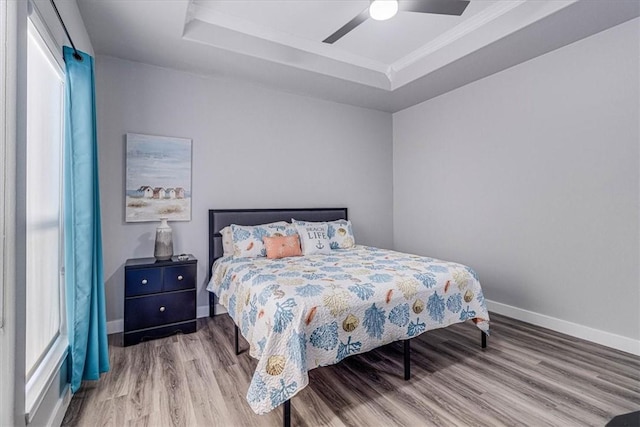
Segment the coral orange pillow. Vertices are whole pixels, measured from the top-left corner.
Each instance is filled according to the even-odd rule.
[[[267,258],[273,259],[297,256],[301,256],[302,254],[299,237],[297,234],[287,236],[282,236],[264,237],[263,242],[266,249]]]

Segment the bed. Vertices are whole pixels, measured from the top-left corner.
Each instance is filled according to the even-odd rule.
[[[489,329],[489,317],[481,287],[475,272],[467,266],[451,262],[359,245],[346,249],[334,249],[330,253],[277,259],[223,255],[221,230],[229,225],[248,226],[293,220],[321,222],[347,219],[347,208],[327,208],[323,209],[283,209],[209,210],[209,264],[211,276],[208,287],[210,315],[214,316],[216,299],[225,307],[235,324],[235,345],[237,354],[239,331],[250,344],[249,353],[259,361],[247,394],[247,401],[255,413],[262,414],[284,404],[284,426],[290,425],[290,399],[308,384],[308,370],[336,363],[346,357],[364,352],[395,341],[404,341],[404,379],[410,379],[410,339],[427,331],[470,320],[480,329],[483,349]]]

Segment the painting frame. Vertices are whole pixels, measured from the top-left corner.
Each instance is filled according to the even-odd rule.
[[[192,140],[187,138],[152,135],[128,132],[125,137],[125,208],[125,222],[147,222],[158,221],[162,218],[166,218],[170,221],[191,221],[192,189]]]

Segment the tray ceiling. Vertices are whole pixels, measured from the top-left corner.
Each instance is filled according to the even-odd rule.
[[[202,74],[226,76],[268,85],[278,89],[388,111],[396,111],[627,20],[640,15],[640,3],[635,0],[561,0],[549,1],[527,0],[472,0],[462,16],[437,15],[402,11],[386,22],[369,19],[332,45],[321,42],[368,6],[369,0],[157,0],[133,1],[106,0],[77,0],[96,53]]]

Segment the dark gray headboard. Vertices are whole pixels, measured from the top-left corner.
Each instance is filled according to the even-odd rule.
[[[256,225],[279,221],[284,221],[291,222],[292,218],[305,221],[328,221],[342,219],[347,219],[347,208],[314,208],[310,209],[239,209],[209,210],[209,276],[211,273],[211,269],[213,262],[223,255],[221,229],[231,224],[244,225]]]
[[[209,230],[208,234],[209,242],[209,256],[208,273],[210,279],[213,262],[223,254],[221,229],[232,224],[243,225],[256,225],[280,221],[285,221],[290,222],[292,218],[304,221],[329,221],[341,219],[348,219],[347,214],[347,208],[322,208],[300,209],[292,208],[294,209],[239,209],[209,210]],[[214,315],[215,300],[213,293],[209,293],[210,316]]]

